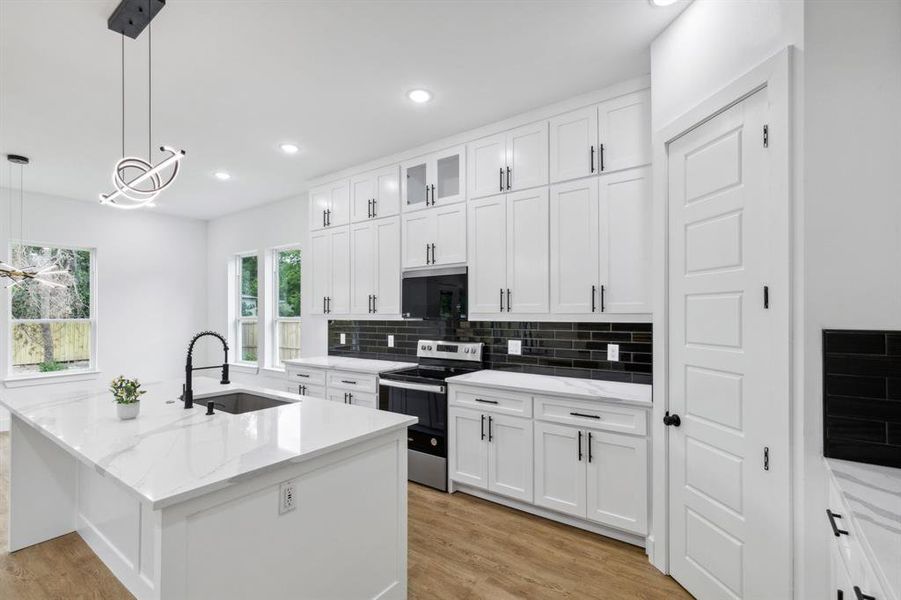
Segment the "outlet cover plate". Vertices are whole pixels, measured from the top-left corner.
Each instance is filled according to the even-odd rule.
[[[390,334],[387,337],[387,345],[390,349],[394,347],[394,335]]]
[[[607,349],[607,361],[619,361],[619,344],[608,344]]]
[[[297,508],[297,498],[296,481],[291,481],[284,482],[279,485],[279,515],[284,514]]]
[[[508,340],[508,354],[513,355],[522,355],[522,340]]]

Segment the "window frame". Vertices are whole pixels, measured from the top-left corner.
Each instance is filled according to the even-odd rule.
[[[302,304],[303,290],[302,274],[303,252],[300,243],[270,248],[269,257],[272,265],[270,286],[272,299],[270,308],[272,317],[269,329],[270,345],[271,369],[284,369],[285,365],[280,355],[279,324],[283,322],[297,322],[303,328],[302,322],[303,310]],[[300,263],[301,275],[299,279],[300,295],[299,315],[295,317],[280,317],[279,312],[279,263],[278,258],[281,253],[295,250],[300,253]]]
[[[243,360],[242,330],[243,324],[252,322],[256,324],[257,333],[259,334],[259,324],[262,317],[260,307],[260,278],[259,257],[256,251],[235,254],[235,283],[233,293],[233,300],[235,304],[233,334],[235,352],[234,357],[235,364],[250,366],[258,366],[260,362],[260,335],[257,336],[257,356],[255,361]],[[257,315],[252,317],[246,317],[242,315],[243,299],[242,295],[243,283],[243,259],[250,257],[257,258]]]
[[[20,381],[71,378],[78,378],[98,372],[98,331],[99,327],[98,318],[98,279],[97,248],[29,240],[20,240],[15,242],[9,241],[7,245],[8,256],[12,257],[14,247],[21,246],[42,247],[55,249],[88,252],[90,261],[89,278],[90,301],[87,318],[43,319],[17,319],[13,317],[12,291],[7,291],[5,316],[7,321],[6,360],[4,381],[11,382]],[[14,329],[16,324],[65,323],[89,323],[89,361],[87,367],[68,369],[59,371],[14,373]]]

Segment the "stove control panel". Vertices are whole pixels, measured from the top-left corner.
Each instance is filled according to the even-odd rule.
[[[433,358],[453,360],[463,360],[477,362],[482,361],[482,355],[483,343],[459,342],[420,340],[418,343],[417,356],[420,358]]]

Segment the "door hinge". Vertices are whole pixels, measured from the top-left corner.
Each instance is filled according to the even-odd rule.
[[[763,127],[763,146],[764,148],[768,148],[768,137],[769,139],[768,131],[768,125],[765,124]]]
[[[763,461],[763,469],[766,471],[770,470],[769,469],[769,448],[765,446],[764,450]]]

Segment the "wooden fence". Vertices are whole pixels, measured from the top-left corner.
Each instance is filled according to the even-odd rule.
[[[90,322],[81,322],[67,321],[47,324],[52,340],[52,352],[53,360],[58,362],[90,361],[90,347],[91,339]],[[33,365],[43,363],[45,357],[41,324],[29,323],[18,323],[13,326],[13,366]]]
[[[279,356],[282,360],[300,357],[301,341],[301,330],[300,323],[295,321],[281,321],[279,325]],[[256,361],[258,354],[257,322],[243,322],[241,337],[241,360]]]

